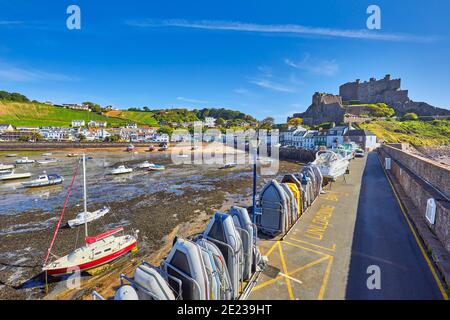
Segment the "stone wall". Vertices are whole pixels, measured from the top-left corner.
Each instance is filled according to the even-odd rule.
[[[408,197],[417,209],[421,219],[436,236],[450,254],[450,203],[446,198],[450,191],[450,169],[443,165],[438,164],[430,160],[406,152],[389,145],[382,145],[380,154],[382,158],[389,157],[392,159],[391,172],[394,176]],[[437,204],[435,225],[431,225],[425,217],[427,202],[428,198],[434,198]],[[439,189],[439,193],[435,188]]]
[[[286,160],[295,161],[303,163],[307,163],[311,162],[315,160],[315,153],[312,151],[307,150],[299,148],[289,147],[291,148],[284,148],[284,147],[279,149],[279,156],[280,160]]]

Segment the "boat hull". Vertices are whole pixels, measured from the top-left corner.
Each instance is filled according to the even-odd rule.
[[[27,182],[21,184],[26,188],[33,188],[49,186],[61,184],[63,181],[63,179],[58,179],[49,181],[41,182]]]
[[[137,241],[134,242],[118,251],[115,252],[109,255],[104,256],[98,259],[93,260],[82,264],[68,267],[54,268],[50,268],[42,270],[49,275],[56,276],[62,276],[74,273],[76,271],[80,271],[80,272],[95,268],[111,262],[119,258],[132,250],[137,246]]]

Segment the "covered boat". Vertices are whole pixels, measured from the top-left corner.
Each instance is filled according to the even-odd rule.
[[[253,252],[253,246],[255,242],[256,228],[250,219],[247,209],[238,206],[234,206],[228,211],[229,215],[233,217],[233,220],[236,228],[239,232],[241,237],[243,247],[244,257],[244,261],[243,280],[249,280],[252,274]]]
[[[177,238],[168,256],[161,264],[161,268],[172,277],[168,280],[170,287],[177,288],[181,282],[174,280],[177,279],[181,281],[182,300],[209,300],[209,282],[205,264],[203,260],[202,252],[200,246],[189,240]]]
[[[304,211],[306,209],[305,204],[305,196],[302,184],[298,177],[296,175],[292,174],[288,174],[283,177],[282,182],[282,183],[293,184],[297,187],[299,199],[297,199],[299,203],[298,202],[299,215],[301,215]],[[292,190],[293,186],[289,185]],[[297,190],[293,192],[297,194]]]
[[[150,167],[153,164],[147,161],[145,161],[143,162],[138,165],[138,168],[142,169],[146,169]]]
[[[258,225],[261,231],[262,232],[270,236],[274,236],[281,233],[284,233],[287,229],[289,225],[289,206],[287,197],[282,186],[275,180],[272,180],[265,185],[260,194],[260,199],[261,215],[258,220]]]
[[[242,241],[238,231],[235,226],[232,216],[218,211],[211,219],[203,234],[204,238],[213,242],[220,250],[226,262],[230,277],[233,291],[232,292],[232,299],[237,299],[239,295],[241,281],[243,280],[244,257]]]
[[[26,188],[41,187],[61,184],[64,180],[65,179],[61,176],[56,174],[48,174],[44,173],[44,174],[38,176],[38,178],[27,182],[23,182],[22,185]]]
[[[328,150],[324,150],[317,152],[315,161],[311,163],[317,165],[323,177],[333,180],[335,180],[346,173],[349,163],[349,161],[338,154],[332,151]]]

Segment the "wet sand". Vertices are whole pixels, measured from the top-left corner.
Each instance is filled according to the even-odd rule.
[[[104,205],[111,206],[111,213],[89,225],[90,234],[99,233],[116,226],[124,226],[127,232],[139,230],[138,252],[113,263],[107,271],[95,276],[86,276],[81,278],[81,289],[67,290],[65,282],[51,283],[49,287],[51,293],[45,298],[54,299],[90,299],[94,289],[108,297],[112,295],[114,287],[118,285],[120,272],[132,276],[134,268],[143,260],[156,264],[168,253],[175,235],[185,237],[202,231],[213,213],[218,210],[226,210],[232,205],[251,206],[252,178],[252,167],[248,164],[229,169],[219,169],[220,165],[172,164],[169,154],[156,152],[132,155],[116,150],[110,152],[90,150],[85,150],[94,153],[94,162],[88,164],[88,209],[93,210]],[[42,279],[32,280],[35,275],[39,274],[44,256],[53,233],[70,179],[67,175],[64,187],[54,190],[43,190],[45,197],[35,196],[27,197],[20,194],[23,190],[0,191],[1,197],[16,196],[15,207],[6,201],[0,213],[1,224],[0,231],[0,299],[39,299],[45,297]],[[166,165],[167,170],[163,172],[152,172],[138,171],[123,177],[110,177],[105,173],[120,162],[133,167],[144,159]],[[60,255],[66,254],[82,243],[84,232],[83,227],[75,229],[60,229],[53,252]],[[72,218],[80,211],[81,196],[81,186],[78,185],[71,198],[76,198],[68,205],[63,223]],[[259,188],[271,178],[298,170],[299,166],[288,162],[280,162],[280,170],[276,175],[260,177]],[[64,163],[68,174],[72,169],[73,159],[67,158]],[[4,162],[6,158],[1,157],[0,161]],[[84,151],[74,150],[77,154]],[[101,162],[108,162],[105,167]],[[64,153],[72,152],[64,149]]]

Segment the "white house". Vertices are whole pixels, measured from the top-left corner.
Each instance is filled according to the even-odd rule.
[[[345,136],[345,142],[350,143],[348,142],[353,142],[355,143],[365,150],[369,151],[374,149],[376,147],[377,143],[377,138],[375,134],[367,130],[350,130],[345,133],[344,138]]]
[[[344,134],[349,130],[349,126],[337,126],[327,130],[326,137],[326,146],[329,148],[334,148],[344,143]]]
[[[215,127],[215,123],[216,119],[213,117],[205,117],[204,125],[207,127]]]
[[[164,142],[169,143],[170,138],[168,134],[156,134],[154,138],[154,142]]]
[[[298,140],[301,136],[305,135],[307,131],[308,130],[301,126],[291,126],[286,130],[282,131],[280,134],[280,144],[283,146],[294,146],[295,142],[300,142]],[[294,138],[295,134],[297,136],[296,141],[294,142]]]
[[[71,125],[71,126],[75,128],[76,127],[84,127],[85,125],[85,121],[83,120],[72,120]]]
[[[138,127],[137,123],[127,123],[125,126],[126,129],[137,129]]]
[[[6,132],[10,132],[14,131],[14,127],[10,124],[0,124],[0,133]]]
[[[98,127],[103,128],[107,127],[107,122],[105,121],[98,121],[100,122],[94,121],[93,120],[88,123],[89,128],[90,127]]]

